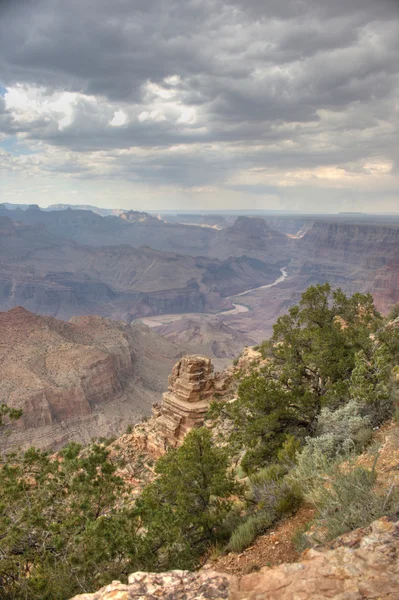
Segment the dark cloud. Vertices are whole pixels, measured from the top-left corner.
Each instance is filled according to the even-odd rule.
[[[41,141],[64,150],[85,153],[139,148],[145,151],[142,158],[131,155],[112,155],[113,172],[108,176],[153,182],[174,182],[185,186],[219,182],[233,176],[234,171],[259,167],[287,169],[321,167],[332,164],[352,171],[361,168],[356,161],[383,160],[397,164],[399,73],[399,3],[395,0],[115,0],[11,0],[0,3],[0,81],[7,89],[19,85],[45,88],[19,119],[11,107],[7,113],[0,95],[0,131],[19,133],[32,142]],[[88,176],[90,169],[76,158],[48,168]],[[170,147],[185,144],[185,154],[169,152]],[[78,95],[61,101],[57,95],[62,91]],[[69,103],[64,115],[61,103]]]

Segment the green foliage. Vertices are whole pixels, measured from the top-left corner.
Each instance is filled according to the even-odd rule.
[[[254,514],[248,517],[245,521],[241,523],[233,533],[227,547],[227,551],[239,553],[252,544],[252,543],[256,538],[267,530],[273,523],[273,518],[265,512],[259,512],[261,513]]]
[[[389,312],[388,317],[388,321],[393,321],[399,317],[399,303],[397,303],[393,306],[392,306]]]
[[[191,430],[180,449],[171,451],[157,462],[156,471],[159,477],[145,489],[137,507],[151,547],[154,558],[152,567],[156,570],[167,570],[171,568],[192,568],[196,566],[201,555],[210,545],[224,539],[228,534],[226,523],[232,504],[229,497],[240,489],[231,476],[227,475],[228,461],[227,453],[222,449],[213,446],[210,432],[204,428]]]
[[[294,436],[288,434],[286,439],[282,446],[277,453],[277,458],[280,463],[284,465],[292,467],[296,464],[296,460],[297,454],[301,447],[301,441]]]
[[[302,502],[302,495],[297,484],[291,482],[286,478],[287,468],[281,464],[272,464],[250,476],[247,497],[248,510],[245,518],[234,531],[227,546],[227,550],[235,552],[241,552],[252,543],[257,536],[263,533],[276,521],[286,515],[295,512]]]
[[[279,464],[273,464],[252,475],[249,479],[250,487],[248,497],[249,503],[256,504],[257,509],[266,512],[271,518],[273,522],[284,515],[295,512],[302,502],[302,494],[298,485],[292,482],[286,477],[287,469],[283,466]]]
[[[316,436],[312,438],[308,438],[306,447],[304,451],[306,453],[319,452],[329,458],[336,458],[361,449],[359,441],[361,432],[365,433],[370,422],[369,416],[361,416],[358,402],[351,400],[347,403],[334,410],[324,407],[317,419],[316,432]]]
[[[80,446],[72,443],[63,450],[57,459],[44,452],[31,449],[21,456],[7,456],[0,471],[0,536],[1,544],[0,567],[0,585],[9,598],[25,598],[45,600],[56,598],[67,598],[75,593],[91,588],[123,574],[125,569],[121,561],[121,553],[126,552],[136,535],[137,523],[128,520],[126,513],[116,511],[116,506],[123,496],[124,490],[123,482],[115,474],[115,468],[108,460],[108,452],[104,446],[94,445],[82,455]]]
[[[348,531],[369,525],[373,521],[385,515],[397,517],[399,509],[399,491],[397,487],[393,486],[383,491],[375,489],[376,477],[375,469],[368,470],[360,467],[355,467],[349,470],[337,467],[333,477],[329,480],[329,485],[323,487],[320,494],[320,500],[316,522],[325,532],[325,539],[330,540]]]
[[[388,316],[387,322],[384,327],[379,330],[377,334],[377,338],[379,343],[384,345],[386,349],[391,362],[394,364],[399,364],[399,322],[392,322]]]
[[[8,407],[6,404],[2,403],[0,405],[0,429],[4,424],[5,417],[11,420],[15,420],[19,419],[22,415],[22,410]]]
[[[249,474],[277,458],[291,439],[291,461],[295,453],[294,446],[300,446],[307,437],[314,435],[318,416],[323,407],[337,408],[349,401],[351,389],[355,394],[355,383],[351,378],[353,370],[358,366],[361,355],[373,356],[375,344],[370,334],[377,331],[382,323],[382,318],[375,310],[370,295],[355,294],[349,298],[340,290],[332,291],[329,283],[309,288],[303,295],[298,305],[291,308],[288,313],[277,320],[271,340],[262,344],[261,349],[263,356],[269,358],[267,367],[253,372],[241,381],[238,390],[238,400],[230,405],[225,405],[223,410],[227,411],[234,424],[230,444],[247,449],[241,465]],[[376,412],[381,414],[381,420],[387,416],[382,393],[380,399],[365,410],[363,416],[374,411],[370,423],[374,425]],[[366,405],[366,399],[353,395],[361,404]]]
[[[299,486],[306,500],[316,505],[318,501],[318,495],[322,486],[326,484],[328,478],[331,474],[337,461],[330,458],[318,447],[311,447],[306,445],[301,453],[298,454],[296,467],[290,472],[289,479]]]
[[[20,456],[15,455],[6,457],[0,472],[0,583],[4,598],[40,600],[64,599],[97,588],[113,579],[122,579],[135,570],[158,570],[194,567],[203,552],[213,544],[227,540],[231,531],[228,524],[231,510],[230,496],[238,491],[238,486],[227,473],[228,461],[225,451],[213,447],[209,430],[199,429],[191,432],[180,449],[171,452],[157,463],[157,479],[147,487],[134,508],[123,481],[115,473],[115,467],[108,459],[108,449],[103,445],[94,445],[84,450],[77,444],[70,444],[55,458],[46,453],[32,449]]]
[[[298,393],[311,393],[316,407],[321,404],[316,399],[326,397],[331,402],[336,399],[342,399],[342,395],[347,391],[349,378],[353,369],[356,352],[371,347],[370,330],[376,328],[381,319],[375,310],[371,295],[354,294],[350,299],[340,290],[332,292],[330,285],[326,284],[308,288],[303,294],[298,306],[291,307],[288,315],[278,318],[271,341],[271,348],[274,356],[281,365],[282,371],[282,379],[289,388],[295,388]]]
[[[293,436],[299,439],[305,437],[310,423],[312,410],[308,411],[308,397],[299,399],[282,385],[280,381],[273,378],[273,374],[270,368],[266,367],[259,371],[255,371],[241,382],[238,392],[239,400],[226,407],[234,424],[233,432],[231,441],[247,449],[242,462],[243,468],[248,472],[253,472],[260,466],[274,459],[277,453],[289,436]]]
[[[356,354],[354,367],[351,374],[349,391],[351,396],[361,407],[363,414],[367,415],[370,421],[372,427],[378,426],[392,416],[394,408],[393,401],[394,389],[395,385],[391,377],[392,364],[391,363],[392,357],[388,348],[384,343],[372,349],[367,355],[363,350]]]

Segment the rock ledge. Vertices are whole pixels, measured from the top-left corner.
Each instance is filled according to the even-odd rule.
[[[159,574],[138,572],[130,575],[128,585],[114,582],[95,593],[75,596],[72,600],[208,600],[325,600],[333,598],[337,600],[363,600],[370,599],[399,600],[399,522],[393,523],[384,518],[363,529],[359,529],[339,538],[330,546],[320,550],[308,550],[302,556],[302,562],[281,565],[273,568],[264,567],[257,573],[250,574],[240,578],[210,571],[201,571],[194,573],[183,571],[175,571]]]

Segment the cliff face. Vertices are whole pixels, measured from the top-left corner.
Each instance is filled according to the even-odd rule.
[[[314,223],[312,227],[299,242],[299,248],[305,249],[318,247],[320,255],[338,261],[346,261],[351,260],[362,263],[366,262],[371,267],[379,267],[385,265],[386,255],[390,256],[398,252],[399,244],[399,227],[389,227],[385,225],[357,224],[324,221]]]
[[[399,227],[395,226],[328,222],[315,222],[310,230],[297,243],[298,257],[295,261],[302,275],[306,275],[310,282],[330,281],[333,285],[338,285],[348,292],[352,293],[356,291],[369,292],[374,294],[377,308],[385,310],[399,298]]]
[[[399,302],[399,257],[393,259],[378,270],[372,284],[371,290],[377,306],[384,312],[388,312],[389,308],[393,305]]]
[[[0,402],[23,410],[23,415],[10,430],[11,435],[2,437],[3,443],[10,447],[17,444],[28,445],[34,442],[37,446],[55,447],[71,439],[86,441],[89,437],[121,432],[122,427],[148,413],[152,404],[165,385],[167,374],[181,349],[138,324],[130,325],[96,317],[77,317],[66,323],[50,317],[42,317],[31,313],[20,307],[0,314]],[[155,360],[158,365],[155,373],[153,368]],[[96,429],[90,434],[90,425]]]
[[[301,562],[284,564],[272,568],[264,567],[259,572],[246,575],[241,578],[211,571],[201,571],[194,573],[183,571],[173,571],[166,573],[135,573],[129,576],[128,585],[115,582],[92,594],[83,594],[76,596],[71,600],[130,600],[134,598],[149,600],[156,598],[171,600],[203,600],[208,599],[225,600],[366,600],[377,599],[396,600],[399,596],[399,522],[394,523],[381,518],[369,527],[352,532],[337,539],[332,546],[317,551],[311,550],[304,553]]]
[[[31,206],[26,210],[8,210],[4,205],[0,205],[0,214],[25,225],[42,225],[52,234],[58,237],[97,247],[119,244],[127,244],[136,248],[146,245],[161,251],[177,251],[182,254],[203,255],[216,236],[217,231],[210,228],[194,227],[176,223],[165,223],[149,215],[145,217],[146,213],[138,213],[134,211],[128,211],[125,217],[103,217],[90,210],[73,210],[69,208],[62,210],[45,211],[36,206]]]
[[[289,255],[292,250],[292,240],[284,234],[270,228],[266,221],[262,218],[239,216],[233,225],[219,231],[209,251],[212,256],[223,259],[233,256],[247,256],[262,259],[266,256],[269,263],[283,265],[285,258]]]
[[[310,218],[298,216],[275,215],[277,216],[267,216],[265,219],[269,226],[276,231],[280,232],[293,237],[300,237],[310,229],[314,221]]]
[[[216,259],[167,253],[148,247],[135,248],[125,245],[98,247],[80,246],[71,241],[52,235],[41,225],[28,225],[15,223],[6,217],[0,218],[0,308],[6,310],[20,304],[31,311],[67,319],[74,315],[87,314],[99,314],[106,317],[122,318],[128,321],[149,315],[209,312],[232,308],[230,303],[225,297],[252,287],[270,283],[278,276],[278,268],[261,260],[245,256],[231,257],[223,261]],[[65,211],[74,215],[82,211]]]

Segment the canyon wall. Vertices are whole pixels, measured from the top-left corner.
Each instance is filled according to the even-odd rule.
[[[14,424],[8,425],[9,435],[1,436],[4,447],[27,446],[33,443],[38,446],[55,448],[70,440],[87,441],[94,437],[121,433],[128,423],[133,423],[149,413],[153,402],[157,400],[165,387],[168,373],[182,349],[157,335],[141,324],[127,324],[97,317],[76,317],[67,323],[53,318],[35,315],[21,307],[0,314],[0,401],[14,408],[21,408],[24,415]]]
[[[399,227],[380,224],[361,224],[321,221],[314,223],[311,229],[297,242],[298,256],[293,262],[300,274],[307,278],[307,283],[329,281],[332,285],[342,287],[347,293],[362,292],[370,292],[374,295],[377,307],[385,312],[391,305],[399,300]]]

